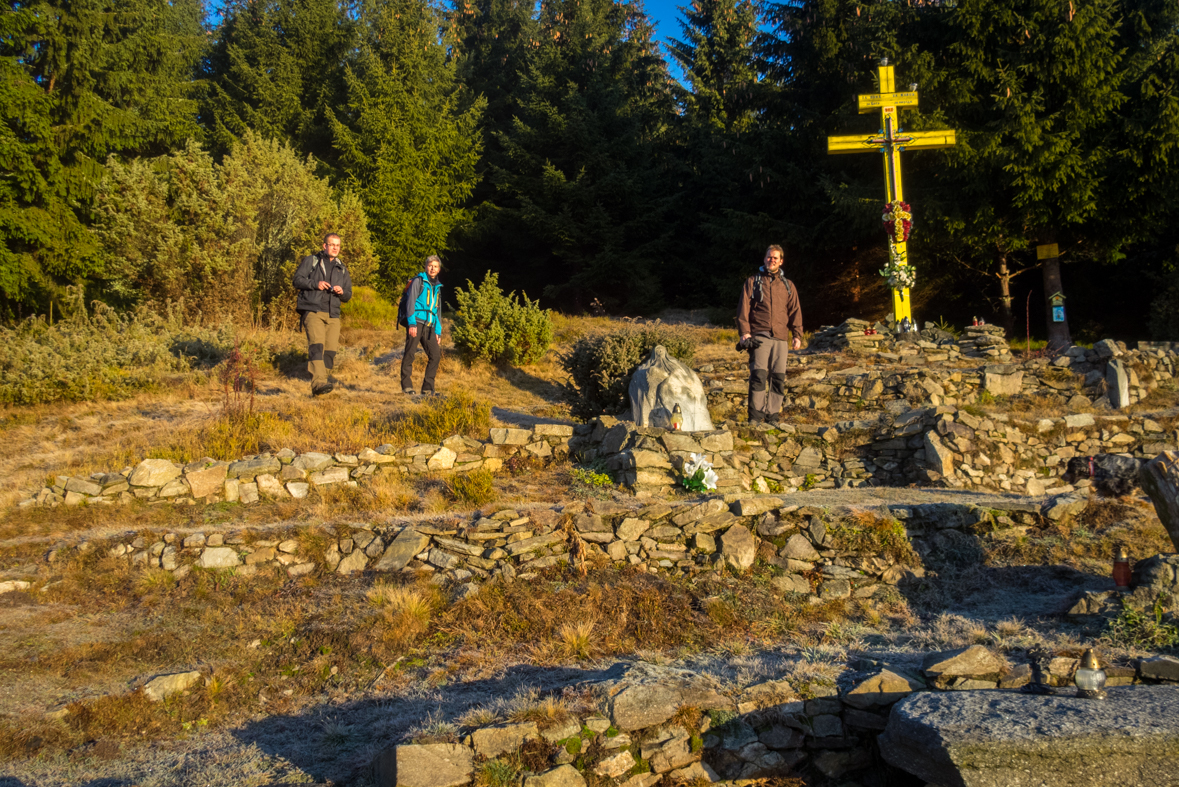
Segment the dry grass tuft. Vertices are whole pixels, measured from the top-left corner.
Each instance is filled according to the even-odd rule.
[[[542,729],[562,723],[570,718],[569,709],[564,699],[550,695],[541,696],[536,688],[522,688],[506,704],[507,719],[514,722],[535,721]]]
[[[499,723],[503,718],[501,713],[496,707],[478,706],[467,711],[458,717],[457,721],[461,726],[469,728],[476,728],[488,726]]]
[[[494,476],[489,470],[480,469],[467,473],[457,473],[449,477],[445,482],[447,495],[455,502],[470,507],[480,507],[494,501],[498,495],[494,485]]]
[[[414,642],[430,628],[436,611],[441,605],[441,595],[436,587],[424,584],[413,587],[397,586],[378,581],[366,594],[368,601],[382,611],[382,617],[377,627],[381,640],[387,645],[398,649],[406,647]]]
[[[387,425],[393,442],[405,444],[414,443],[437,444],[446,438],[456,434],[485,440],[490,424],[491,412],[490,405],[477,399],[467,391],[458,389],[443,397],[434,397],[405,414],[395,418]]]
[[[568,623],[561,626],[558,635],[567,655],[582,660],[589,659],[591,650],[593,630],[597,622],[596,618],[591,618],[574,623]]]

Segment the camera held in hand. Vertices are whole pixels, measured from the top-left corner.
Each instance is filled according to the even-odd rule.
[[[738,341],[735,347],[736,350],[742,352],[750,352],[757,349],[762,344],[762,340],[758,337],[752,337],[742,339]]]

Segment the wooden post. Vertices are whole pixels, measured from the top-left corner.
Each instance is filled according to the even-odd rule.
[[[1139,482],[1153,503],[1158,516],[1176,548],[1179,552],[1179,455],[1171,451],[1165,451],[1143,465],[1139,472]]]

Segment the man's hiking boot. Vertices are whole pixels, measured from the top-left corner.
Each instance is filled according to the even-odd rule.
[[[765,414],[759,411],[749,411],[748,421],[751,425],[763,422],[765,419]]]
[[[408,395],[414,395],[417,393],[411,388],[404,388],[403,390],[403,394]]]
[[[313,387],[312,391],[312,395],[316,397],[327,394],[333,391],[334,387],[330,382],[317,387]]]

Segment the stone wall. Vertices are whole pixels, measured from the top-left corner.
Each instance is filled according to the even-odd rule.
[[[783,570],[771,583],[777,593],[799,593],[819,599],[876,597],[906,577],[924,575],[924,555],[976,542],[970,533],[982,522],[987,530],[1034,524],[1055,505],[1015,501],[996,503],[1006,508],[980,508],[956,504],[893,505],[876,513],[908,539],[915,552],[889,555],[875,550],[860,552],[842,546],[838,521],[853,510],[787,505],[778,496],[746,496],[728,502],[723,498],[643,504],[639,500],[571,502],[560,505],[478,512],[469,518],[444,517],[409,523],[324,527],[328,539],[301,537],[298,530],[243,529],[227,532],[132,532],[107,541],[61,542],[46,553],[49,564],[96,551],[136,566],[163,568],[181,578],[193,569],[232,570],[239,576],[273,569],[294,577],[315,571],[349,575],[361,572],[426,572],[461,596],[477,592],[481,580],[536,577],[537,572],[565,563],[597,562],[686,577],[724,570],[743,572],[760,559]],[[35,574],[13,578],[35,582]]]
[[[891,404],[874,418],[819,424],[760,425],[732,432],[684,433],[652,428],[636,428],[633,423],[604,416],[577,430],[569,449],[584,461],[599,462],[620,482],[634,487],[641,496],[664,493],[679,482],[679,470],[692,454],[703,454],[718,474],[717,491],[791,492],[816,488],[924,485],[1002,490],[1031,495],[1062,494],[1089,487],[1087,478],[1071,486],[1061,479],[1070,458],[1105,453],[1121,453],[1148,459],[1179,444],[1174,420],[1140,416],[1079,414],[1033,421],[1004,415],[977,416],[966,410],[947,405],[911,408]]]
[[[834,413],[852,413],[883,408],[890,402],[905,401],[911,404],[962,405],[976,402],[980,395],[1038,397],[1046,404],[1120,408],[1139,401],[1162,382],[1173,378],[1178,354],[1172,349],[1127,350],[1124,344],[1106,339],[1091,350],[1075,346],[1054,360],[1039,358],[1018,362],[1008,356],[998,356],[986,365],[970,367],[968,356],[946,354],[922,347],[929,342],[901,343],[891,352],[853,352],[840,356],[791,355],[787,403]],[[706,365],[699,370],[716,417],[743,412],[748,390],[746,369],[743,362]],[[1124,401],[1115,395],[1123,378],[1126,397]]]
[[[313,486],[354,485],[381,473],[416,475],[431,473],[469,472],[483,467],[492,472],[500,470],[505,460],[520,454],[544,460],[566,458],[574,427],[560,424],[539,424],[530,429],[492,428],[488,442],[455,435],[437,444],[384,445],[354,454],[328,454],[313,452],[298,454],[289,448],[229,462],[208,458],[182,465],[165,459],[148,459],[117,472],[95,473],[85,477],[56,476],[52,485],[44,487],[19,505],[104,504],[139,500],[185,504],[226,502],[254,503],[263,497],[272,499],[305,498]]]
[[[698,672],[644,663],[634,664],[618,679],[572,686],[572,695],[596,697],[598,709],[573,713],[540,726],[535,722],[505,723],[462,729],[447,742],[395,744],[378,756],[372,766],[376,784],[389,787],[460,787],[473,781],[483,764],[497,758],[508,759],[528,747],[534,770],[523,774],[523,787],[585,787],[589,776],[626,787],[795,777],[806,774],[840,780],[859,772],[881,777],[881,747],[890,744],[877,736],[888,727],[891,706],[915,693],[1020,687],[1032,680],[1030,664],[1011,664],[1004,657],[978,645],[966,649],[929,654],[920,664],[891,665],[877,661],[849,671],[837,682],[778,678],[734,689]],[[1128,666],[1107,666],[1110,686],[1179,682],[1179,660],[1156,656]],[[1059,655],[1040,665],[1047,685],[1069,687],[1079,659]],[[1028,696],[1026,702],[1042,702],[1042,698]]]

